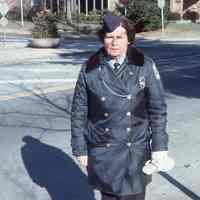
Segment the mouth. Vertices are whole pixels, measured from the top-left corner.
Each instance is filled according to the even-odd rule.
[[[110,50],[115,51],[119,51],[121,49],[117,48],[113,48]]]

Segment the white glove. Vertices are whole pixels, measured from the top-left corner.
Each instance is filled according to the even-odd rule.
[[[159,151],[155,152],[152,152],[152,160],[148,160],[145,164],[145,165],[142,170],[143,170],[144,173],[149,175],[159,171],[164,171],[164,172],[169,170],[173,168],[175,164],[174,160],[170,157],[168,155],[168,151]]]
[[[77,156],[77,159],[80,164],[85,167],[87,167],[88,163],[88,156],[87,155],[83,155],[81,156]]]

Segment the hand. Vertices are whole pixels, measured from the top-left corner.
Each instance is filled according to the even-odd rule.
[[[158,170],[161,171],[165,171],[163,172],[171,170],[174,166],[175,164],[174,160],[169,156],[168,155],[168,151],[158,151],[156,152],[152,152],[152,159],[157,166],[158,166]]]
[[[156,152],[152,152],[152,160],[147,161],[145,164],[145,165],[142,170],[143,170],[144,173],[149,175],[159,171],[167,171],[173,168],[175,164],[174,160],[170,157],[168,156],[168,152],[166,151],[158,151]]]
[[[84,156],[77,156],[77,159],[82,166],[87,167],[88,161],[88,156],[86,155],[82,155]]]

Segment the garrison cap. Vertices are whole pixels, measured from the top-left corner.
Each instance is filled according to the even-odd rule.
[[[101,29],[99,29],[97,33],[101,42],[104,42],[104,38],[106,33],[108,33],[112,32],[118,27],[121,25],[126,31],[127,33],[129,43],[133,43],[135,39],[135,30],[133,22],[131,21],[127,18],[123,16],[119,16],[115,15],[109,11],[107,11],[107,12],[103,18],[103,23]]]
[[[107,12],[103,19],[103,27],[106,32],[113,32],[122,22],[122,20],[123,18],[119,16],[114,15],[110,12]]]

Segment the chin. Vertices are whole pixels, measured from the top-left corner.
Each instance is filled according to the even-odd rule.
[[[111,55],[110,53],[111,57],[118,57],[122,56],[118,53],[111,53]]]

